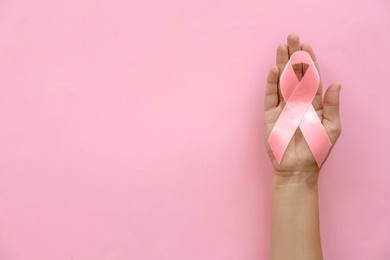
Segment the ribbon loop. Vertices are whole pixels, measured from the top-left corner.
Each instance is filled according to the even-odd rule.
[[[320,167],[325,159],[332,145],[330,140],[312,104],[312,102],[317,92],[320,81],[320,77],[315,65],[310,56],[310,54],[304,51],[297,51],[292,54],[281,75],[280,82],[280,87],[282,95],[286,102],[285,106],[282,111],[271,132],[268,141],[273,152],[276,160],[280,164],[290,141],[299,126],[305,139],[315,159],[318,166]],[[304,63],[309,65],[308,69],[301,80],[298,79],[292,66],[299,63]]]

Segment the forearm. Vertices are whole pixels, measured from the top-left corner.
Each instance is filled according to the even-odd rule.
[[[296,175],[288,177],[281,177],[275,173],[274,177],[272,196],[271,233],[270,254],[270,260],[323,260],[321,247],[319,225],[318,190],[318,172],[316,173],[308,173]]]

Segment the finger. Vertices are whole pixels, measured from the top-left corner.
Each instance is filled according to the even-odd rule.
[[[311,45],[307,43],[303,43],[301,46],[301,50],[303,50],[309,53],[318,71],[319,71],[319,69],[317,61],[315,54]],[[305,73],[308,67],[308,65],[306,64],[302,64],[304,65],[303,68],[304,73]]]
[[[287,38],[288,45],[289,57],[290,58],[293,53],[301,49],[300,40],[298,35],[293,33],[291,34],[289,34]],[[294,71],[300,81],[303,75],[303,71],[302,64],[294,64],[293,67]]]
[[[273,108],[277,107],[278,103],[279,103],[278,90],[278,85],[277,87],[278,81],[279,71],[278,67],[275,65],[270,68],[267,79],[266,90],[264,101],[264,110],[267,111]]]
[[[320,81],[318,89],[315,97],[313,101],[313,106],[315,109],[317,111],[321,109],[322,109],[322,81],[320,72],[317,60],[314,52],[313,49],[310,44],[306,43],[304,43],[301,45],[301,49],[309,53],[318,72],[320,76]],[[303,64],[303,71],[305,74],[309,65],[305,64]]]
[[[287,63],[289,58],[288,53],[288,48],[286,44],[280,44],[277,49],[276,59],[276,63],[280,73],[283,71]],[[280,86],[279,85],[278,90],[279,103],[284,103],[284,100],[280,90]]]
[[[323,124],[333,144],[338,138],[341,132],[341,125],[339,109],[340,105],[340,95],[341,83],[334,83],[329,86],[324,96],[323,113]]]

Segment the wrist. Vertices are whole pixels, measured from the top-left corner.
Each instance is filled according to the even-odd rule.
[[[300,184],[308,185],[312,186],[313,185],[317,186],[318,182],[319,172],[319,170],[315,170],[311,171],[293,171],[285,172],[287,171],[282,172],[276,171],[274,172],[273,183],[274,186],[295,185]]]

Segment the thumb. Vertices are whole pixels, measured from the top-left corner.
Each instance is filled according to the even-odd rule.
[[[341,133],[341,125],[339,109],[340,105],[340,97],[341,83],[332,83],[328,88],[324,96],[323,107],[323,124],[333,144],[335,143]]]

